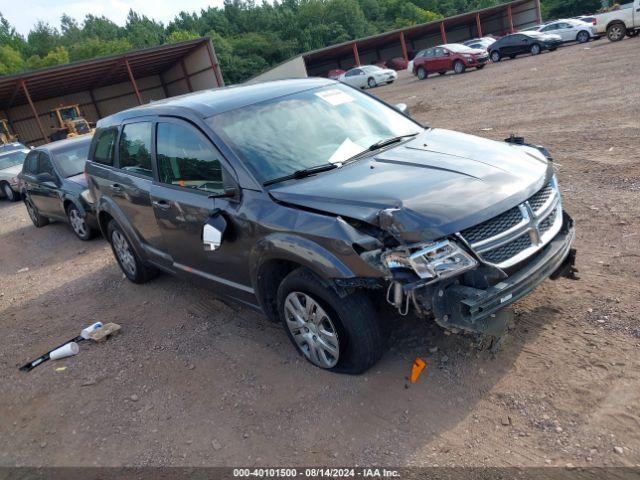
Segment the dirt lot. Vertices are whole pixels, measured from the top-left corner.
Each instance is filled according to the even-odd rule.
[[[125,281],[104,239],[81,243],[64,224],[34,229],[22,204],[0,203],[0,465],[331,465],[580,466],[640,465],[640,88],[640,41],[640,37],[615,44],[603,41],[505,62],[459,76],[433,77],[422,83],[403,74],[397,84],[372,91],[389,102],[407,102],[417,120],[500,140],[514,131],[554,152],[566,207],[577,222],[580,281],[550,281],[516,306],[517,327],[501,353],[475,351],[467,338],[449,335],[416,319],[395,320],[388,352],[370,372],[357,378],[325,373],[300,360],[282,329],[251,310],[216,300],[211,293],[166,275],[143,287]],[[79,332],[82,326],[98,320],[120,322],[124,331],[104,344],[82,345],[79,356],[39,367],[27,375],[16,367]],[[417,384],[405,389],[405,378],[416,355],[427,359],[426,372]]]

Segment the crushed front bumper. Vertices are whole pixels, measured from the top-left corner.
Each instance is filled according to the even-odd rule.
[[[575,250],[571,248],[575,235],[572,219],[565,212],[562,229],[550,243],[536,254],[536,258],[521,269],[494,285],[484,289],[453,283],[430,292],[431,298],[425,298],[418,292],[415,299],[420,303],[431,303],[436,322],[444,328],[498,336],[507,328],[506,320],[501,313],[504,308],[533,291],[541,283],[548,278],[554,279],[563,276],[572,277],[574,273]]]

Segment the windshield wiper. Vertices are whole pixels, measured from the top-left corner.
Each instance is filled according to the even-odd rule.
[[[281,182],[292,179],[299,179],[303,178],[319,173],[337,168],[339,164],[329,163],[316,166],[298,170],[288,175],[263,182],[263,186],[266,186]]]
[[[413,137],[417,136],[420,132],[416,133],[408,134],[391,137],[377,142],[371,145],[363,151],[349,158],[343,162],[341,162],[345,164],[358,159],[367,154],[393,144],[401,141],[407,138]]]

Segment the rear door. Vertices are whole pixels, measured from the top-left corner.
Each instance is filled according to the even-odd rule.
[[[156,255],[161,257],[164,250],[163,239],[158,226],[151,200],[150,194],[155,174],[152,160],[153,150],[153,122],[149,120],[133,120],[125,123],[122,127],[118,145],[117,166],[119,170],[116,175],[111,176],[105,188],[109,195],[124,214],[142,242],[148,254],[152,256]]]
[[[240,206],[240,201],[211,197],[225,192],[225,185],[235,185],[235,175],[211,141],[194,125],[185,121],[169,118],[160,118],[156,126],[156,157],[158,180],[152,187],[152,200],[157,221],[162,233],[167,251],[174,261],[173,268],[195,274],[229,288],[232,296],[238,289],[248,291],[242,287],[248,285],[248,262],[247,257],[250,247],[242,246],[247,240],[238,234],[239,229],[234,227],[236,220],[235,209]],[[228,226],[219,249],[214,251],[206,251],[203,242],[203,227],[218,211],[222,214]]]

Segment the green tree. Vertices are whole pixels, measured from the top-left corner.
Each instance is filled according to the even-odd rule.
[[[104,16],[95,16],[90,14],[85,17],[83,24],[82,31],[85,38],[98,38],[104,41],[111,41],[116,40],[125,36],[125,30]]]
[[[18,51],[9,45],[0,45],[0,75],[7,75],[20,72],[24,67],[24,61],[19,51]]]
[[[108,41],[104,41],[98,38],[88,38],[69,47],[69,54],[72,61],[82,60],[121,53],[134,49],[127,39],[123,38]]]
[[[127,33],[127,37],[129,41],[134,48],[143,48],[161,45],[164,41],[165,34],[163,25],[154,21],[143,15],[142,16],[130,9],[126,22],[125,29]]]
[[[166,39],[166,43],[170,43],[168,44],[199,38],[199,35],[190,31],[180,30],[175,30],[169,34]]]
[[[28,48],[33,55],[37,55],[44,58],[49,51],[57,46],[60,38],[58,31],[47,23],[40,21],[38,21],[33,29],[28,33],[27,40]]]

